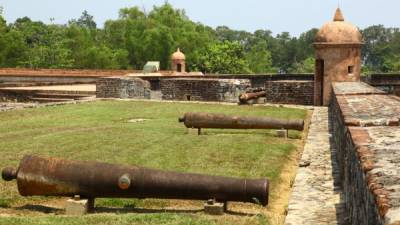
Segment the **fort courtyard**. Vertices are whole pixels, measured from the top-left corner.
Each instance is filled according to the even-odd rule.
[[[242,63],[238,58],[231,65],[222,58],[213,68],[214,58],[204,59],[220,48],[223,53],[227,52],[227,42],[209,49],[196,65],[187,63],[198,56],[178,47],[171,51],[167,60],[147,61],[142,68],[131,69],[0,68],[0,165],[3,179],[0,183],[0,224],[238,224],[307,225],[400,225],[400,128],[400,74],[364,73],[362,69],[364,38],[358,28],[347,21],[341,9],[337,8],[331,21],[326,22],[313,36],[313,73],[280,71],[276,73],[212,73],[213,69],[220,67],[235,67]],[[137,11],[122,12],[121,20],[131,17],[138,23],[141,14]]]

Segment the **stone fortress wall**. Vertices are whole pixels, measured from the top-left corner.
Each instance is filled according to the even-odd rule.
[[[338,159],[345,202],[350,224],[379,225],[393,225],[400,224],[400,122],[400,98],[372,87],[364,83],[355,82],[333,83],[333,93],[330,105],[330,116],[335,147],[338,152]]]
[[[312,105],[313,97],[313,76],[309,74],[288,74],[286,75],[223,75],[193,76],[159,77],[149,76],[117,77],[99,78],[97,82],[97,97],[102,98],[115,98],[115,92],[126,92],[126,88],[134,89],[139,87],[131,87],[128,85],[120,85],[128,80],[140,79],[149,82],[152,95],[164,100],[191,101],[207,101],[230,102],[238,102],[239,95],[251,89],[258,89],[256,88],[268,89],[268,92],[270,103]],[[142,98],[143,96],[125,96],[121,98]]]
[[[108,86],[100,85],[97,86],[97,93],[105,93],[97,96],[102,98],[115,97],[113,94],[107,95],[107,91],[101,90],[104,88],[112,89],[121,88],[128,88],[128,86],[119,84],[118,79],[123,83],[130,79],[135,79],[139,78],[148,81],[152,92],[158,92],[161,99],[167,100],[190,101],[209,101],[236,102],[239,94],[249,89],[260,88],[264,88],[267,93],[267,103],[284,104],[313,105],[314,87],[313,74],[287,74],[285,75],[209,75],[200,77],[196,76],[160,77],[126,77],[98,78],[97,84],[104,83],[113,78],[113,83],[108,83]],[[396,94],[400,97],[400,75],[387,75],[377,74],[375,75],[363,76],[363,81],[367,83],[391,94]],[[131,97],[127,96],[123,98],[135,98],[135,96]],[[120,90],[120,92],[126,92],[126,90]]]
[[[248,75],[244,74],[242,75],[217,75],[193,76],[189,75],[181,76],[138,76],[133,78],[140,78],[149,82],[151,91],[156,93],[156,97],[162,98],[161,87],[161,82],[165,80],[181,78],[192,78],[201,82],[201,79],[241,80],[246,79],[250,82],[251,88],[266,88],[268,93],[267,102],[282,104],[291,104],[310,105],[311,100],[313,94],[309,90],[311,83],[306,82],[315,80],[313,74],[270,74]],[[65,74],[59,74],[52,71],[48,75],[46,70],[39,70],[40,74],[33,74],[28,70],[15,71],[12,73],[7,71],[7,74],[0,74],[0,86],[13,86],[17,84],[20,86],[24,86],[58,84],[79,84],[84,83],[89,84],[93,84],[103,79],[107,81],[109,76],[116,78],[121,78],[120,82],[125,83],[127,76],[122,76],[123,72],[121,71],[117,74],[113,74],[112,72],[104,71],[96,76],[96,72],[78,74],[62,71]],[[371,75],[365,75],[361,77],[363,81],[386,92],[400,96],[400,74],[373,74]],[[125,87],[119,84],[114,80],[113,84],[120,87]],[[300,95],[298,94],[301,89],[305,91]],[[99,90],[98,93],[105,93],[106,91]],[[100,89],[105,87],[100,85]],[[102,97],[108,97],[103,94]],[[183,100],[181,98],[174,100]],[[110,97],[116,96],[112,94]],[[203,101],[207,101],[206,97]]]

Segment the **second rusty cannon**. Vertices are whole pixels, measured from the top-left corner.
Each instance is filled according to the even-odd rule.
[[[195,113],[191,112],[185,114],[183,118],[179,118],[179,122],[184,123],[187,128],[199,129],[199,135],[200,133],[200,129],[204,128],[227,129],[275,129],[296,130],[300,131],[304,130],[304,120],[299,119],[285,120],[266,117],[239,116],[231,116],[223,114],[201,113]]]
[[[245,179],[187,173],[170,172],[134,166],[125,166],[96,162],[84,162],[28,155],[21,160],[18,168],[5,168],[2,172],[2,178],[7,181],[17,180],[19,193],[23,196],[58,196],[73,197],[77,195],[84,199],[107,198],[149,198],[195,200],[214,200],[218,202],[226,202],[230,201],[260,204],[264,206],[268,205],[269,187],[268,179]]]
[[[267,94],[266,91],[260,91],[256,92],[252,92],[240,94],[239,99],[239,103],[242,104],[248,104],[250,100],[253,100],[258,99],[262,97],[266,97]]]

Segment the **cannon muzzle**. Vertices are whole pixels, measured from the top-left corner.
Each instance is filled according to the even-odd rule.
[[[133,166],[124,166],[95,162],[87,162],[71,161],[54,158],[46,158],[28,155],[23,158],[17,170],[10,168],[5,168],[2,172],[2,178],[7,181],[17,180],[19,193],[23,196],[60,196],[71,197],[78,195],[84,198],[149,198],[172,199],[195,200],[208,200],[213,199],[220,202],[236,201],[239,202],[260,203],[264,206],[268,205],[269,183],[267,179],[243,179],[185,173],[169,172]]]
[[[178,119],[180,122],[184,123],[187,128],[193,128],[197,129],[206,128],[229,129],[278,129],[297,130],[301,131],[304,130],[304,120],[285,120],[277,119],[266,117],[260,117],[238,116],[230,116],[222,114],[200,113],[186,113],[183,118]]]

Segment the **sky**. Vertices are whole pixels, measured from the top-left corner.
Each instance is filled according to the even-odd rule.
[[[237,30],[244,30],[252,32],[258,29],[267,29],[276,34],[286,31],[296,36],[312,28],[319,28],[326,22],[332,20],[334,12],[338,5],[338,0],[168,0],[175,8],[184,9],[188,17],[192,20],[213,27],[224,25]],[[87,10],[94,17],[98,27],[102,27],[106,20],[118,18],[118,12],[120,8],[136,6],[150,11],[154,5],[162,5],[166,0],[0,0],[0,5],[3,9],[3,15],[8,22],[13,22],[18,18],[27,16],[34,20],[39,20],[50,24],[50,18],[54,18],[54,23],[65,24],[71,19],[79,18],[83,11]],[[400,14],[398,10],[400,6],[400,0],[339,0],[345,19],[360,28],[364,28],[373,25],[382,24],[388,27],[400,27]]]

